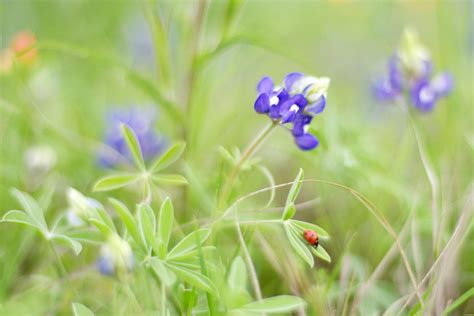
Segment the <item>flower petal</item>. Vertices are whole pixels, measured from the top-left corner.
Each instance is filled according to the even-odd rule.
[[[288,91],[291,90],[293,84],[302,77],[303,77],[303,75],[302,73],[295,72],[287,74],[284,80],[284,84],[286,88]]]
[[[306,151],[307,150],[311,150],[315,148],[319,145],[319,142],[316,137],[308,133],[301,136],[295,137],[295,142],[298,146],[301,149]]]
[[[309,105],[305,108],[305,112],[306,112],[312,115],[316,115],[322,112],[324,109],[326,105],[326,99],[324,95],[322,95],[317,101]]]
[[[258,94],[264,94],[262,93],[270,94],[272,91],[274,87],[274,85],[273,80],[268,76],[264,76],[257,85],[257,90]]]
[[[269,97],[267,94],[263,93],[259,95],[254,104],[254,108],[257,113],[268,113],[270,109],[270,102]]]
[[[411,100],[415,107],[422,111],[431,111],[433,108],[437,99],[436,93],[429,84],[426,80],[421,80],[420,82],[416,83],[413,87],[411,91]]]
[[[437,97],[443,97],[448,95],[451,91],[454,85],[454,80],[451,74],[447,72],[444,72],[436,76],[431,80],[430,85],[433,91],[436,93]]]

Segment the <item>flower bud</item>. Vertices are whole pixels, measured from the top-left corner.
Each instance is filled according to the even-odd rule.
[[[403,33],[398,51],[398,55],[403,66],[408,75],[417,78],[423,77],[429,74],[431,66],[430,57],[428,50],[423,46],[419,40],[417,33],[409,29],[405,29],[404,33]]]

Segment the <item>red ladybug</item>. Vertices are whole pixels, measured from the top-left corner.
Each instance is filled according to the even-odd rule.
[[[312,230],[305,230],[304,233],[304,237],[310,245],[315,246],[313,247],[317,248],[319,243],[319,238],[316,232]]]

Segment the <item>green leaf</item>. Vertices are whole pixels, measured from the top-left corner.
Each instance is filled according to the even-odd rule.
[[[311,230],[315,231],[318,235],[319,238],[325,239],[329,239],[329,235],[324,229],[319,226],[314,224],[296,220],[291,220],[291,223],[298,229],[302,232],[305,230]]]
[[[449,305],[448,305],[444,311],[443,310],[442,316],[450,315],[452,312],[458,308],[465,302],[469,299],[474,296],[474,287],[472,287],[462,295]]]
[[[304,174],[303,169],[300,169],[298,174],[295,179],[292,185],[288,194],[286,204],[284,205],[288,206],[290,203],[294,203],[300,191],[302,183],[301,181],[303,180]]]
[[[39,228],[44,232],[48,232],[48,228],[44,216],[44,214],[37,202],[28,194],[24,192],[20,191],[16,189],[11,189],[11,193],[18,201],[24,209],[24,210],[32,220],[36,223],[38,228]]]
[[[94,218],[88,218],[89,222],[95,226],[105,237],[109,236],[109,235],[114,233],[114,230],[113,230],[107,225],[102,221],[98,219]]]
[[[155,173],[165,168],[170,165],[178,159],[182,154],[186,146],[187,145],[183,142],[179,142],[175,144],[170,148],[170,149],[159,158],[156,161],[153,165],[151,169],[151,173]]]
[[[174,214],[174,209],[171,200],[167,197],[164,201],[161,206],[159,218],[158,223],[158,236],[166,251],[169,242],[173,224]]]
[[[146,246],[151,247],[156,251],[159,249],[155,234],[156,230],[156,218],[154,212],[151,207],[147,204],[139,204],[138,207],[137,215],[140,231],[143,241]]]
[[[137,243],[140,244],[142,240],[139,231],[137,227],[138,227],[134,217],[126,206],[126,205],[116,199],[110,198],[109,200],[111,204],[112,204],[118,215],[120,219],[125,226],[125,227],[130,234]]]
[[[324,248],[319,243],[318,247],[310,247],[312,253],[316,256],[320,258],[325,261],[329,262],[329,263],[331,262],[331,258],[330,256]]]
[[[97,245],[103,243],[103,239],[104,239],[101,233],[97,231],[90,227],[83,229],[70,231],[66,232],[68,237],[69,237],[75,240],[84,244],[85,243]]]
[[[94,316],[94,313],[89,309],[85,306],[79,303],[72,303],[72,307],[73,313],[74,316]]]
[[[192,249],[194,250],[187,251],[180,254],[174,255],[170,258],[167,259],[170,261],[184,261],[193,259],[197,259],[197,257],[199,253],[198,249]],[[202,247],[202,253],[206,253],[217,250],[216,249],[216,247],[212,246],[206,246]]]
[[[201,244],[205,242],[211,233],[210,229],[200,229],[189,234],[180,241],[167,255],[167,259],[172,259],[180,256],[196,248],[196,240],[199,240]]]
[[[295,206],[293,202],[290,202],[285,208],[282,216],[282,220],[286,220],[284,221],[291,219],[295,214],[296,210]]]
[[[282,296],[277,296],[263,299],[259,301],[253,302],[245,305],[239,308],[240,311],[251,313],[289,313],[298,309],[305,306],[305,301],[299,297],[295,296],[285,295],[280,295]]]
[[[151,178],[158,184],[175,185],[183,185],[188,184],[188,183],[187,179],[183,176],[178,174],[158,174],[160,175],[155,175]]]
[[[294,249],[298,254],[301,257],[312,267],[314,266],[314,259],[309,250],[307,245],[302,241],[302,236],[300,237],[294,230],[294,229],[291,224],[287,223],[285,223],[285,230],[290,243]]]
[[[207,292],[214,293],[215,291],[214,287],[210,279],[198,272],[184,268],[178,266],[167,261],[166,266],[176,274],[178,278],[194,286]]]
[[[95,211],[98,217],[96,218],[101,221],[111,229],[111,231],[116,232],[116,228],[110,216],[107,212],[103,207],[99,207],[101,208],[95,208]]]
[[[237,256],[232,262],[227,280],[227,284],[231,290],[247,289],[247,278],[248,274],[246,266],[244,261],[241,256]]]
[[[4,215],[1,221],[4,222],[18,223],[30,226],[41,231],[41,229],[36,222],[31,219],[25,212],[16,210],[11,210]]]
[[[67,236],[63,235],[53,235],[52,240],[59,244],[67,247],[73,250],[73,251],[76,256],[80,254],[82,250],[82,246],[81,243]]]
[[[133,157],[136,165],[140,170],[145,170],[145,163],[143,157],[138,139],[134,132],[130,127],[125,124],[121,123],[121,128],[122,134]]]
[[[135,182],[139,180],[140,176],[133,174],[116,174],[107,176],[100,179],[96,182],[92,190],[96,192],[101,191],[108,191],[117,189],[125,186]]]
[[[157,258],[151,258],[149,261],[151,267],[157,276],[163,282],[168,286],[170,286],[175,283],[176,279],[176,275],[171,271],[167,268],[161,260]]]

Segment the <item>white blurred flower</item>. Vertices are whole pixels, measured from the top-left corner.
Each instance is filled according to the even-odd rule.
[[[55,151],[51,147],[47,145],[35,145],[29,148],[28,148],[24,155],[24,160],[28,170],[34,174],[40,173],[45,174],[49,172],[56,164],[57,160],[57,156]]]

